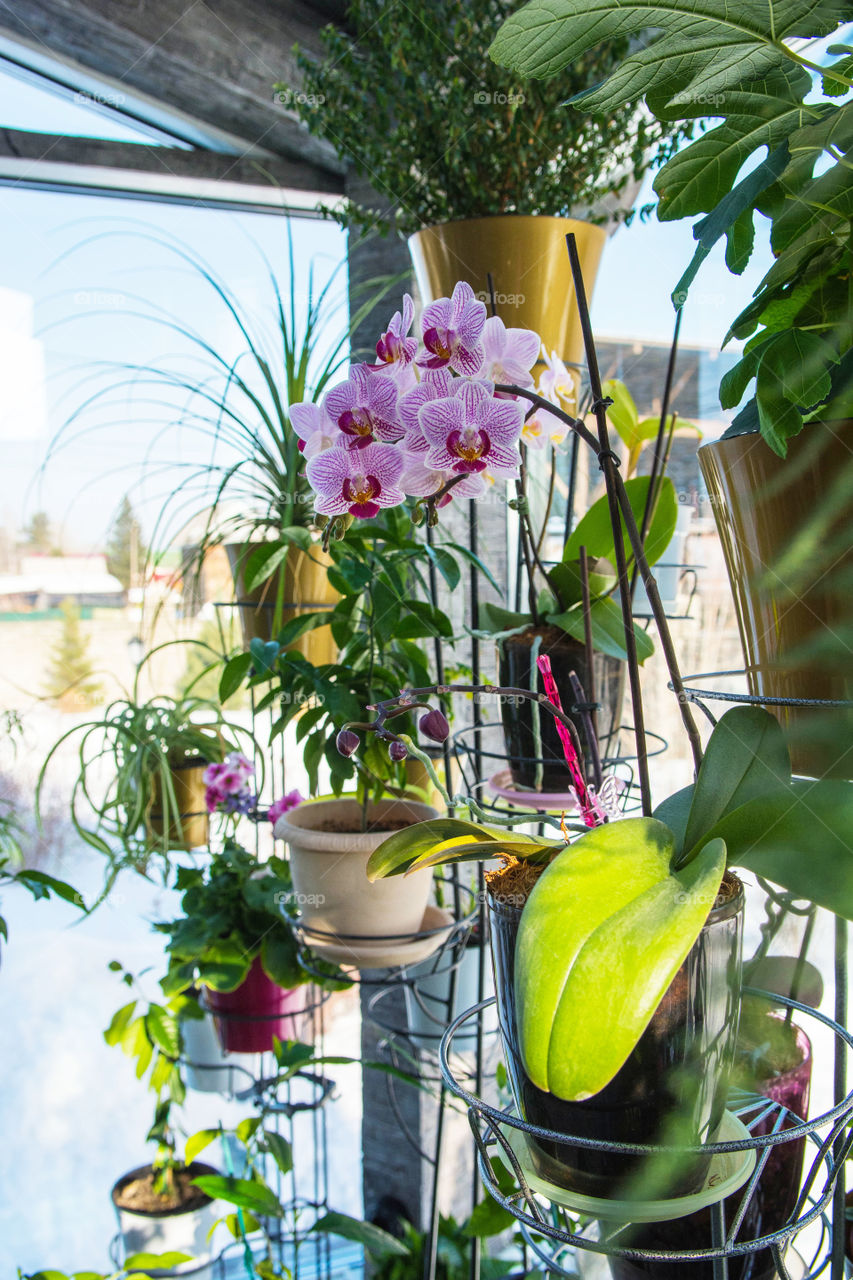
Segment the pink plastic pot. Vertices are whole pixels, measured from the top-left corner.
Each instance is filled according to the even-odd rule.
[[[206,987],[205,999],[214,1016],[215,1027],[222,1047],[225,1052],[254,1053],[272,1051],[274,1036],[282,1040],[298,1039],[298,1015],[305,1010],[306,986],[285,990],[279,987],[267,976],[261,965],[260,958],[256,956],[243,983],[232,992],[219,992]]]

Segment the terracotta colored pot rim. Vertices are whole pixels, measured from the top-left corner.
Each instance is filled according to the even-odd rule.
[[[392,832],[370,831],[364,832],[360,830],[361,805],[355,798],[343,797],[339,799],[302,802],[277,821],[274,831],[275,838],[284,839],[306,850],[337,854],[370,851]],[[437,811],[431,806],[415,800],[389,799],[376,802],[368,807],[369,821],[408,818],[414,823],[437,817]],[[323,831],[316,828],[325,821],[334,817],[352,820],[352,831]]]
[[[129,1208],[120,1204],[118,1198],[124,1187],[133,1180],[150,1174],[154,1169],[150,1163],[129,1171],[116,1181],[111,1190],[111,1198],[115,1206],[123,1213],[143,1218],[156,1219],[181,1216],[198,1212],[213,1202],[213,1198],[195,1189],[205,1195],[205,1204],[187,1208],[180,1206],[159,1211]],[[220,1176],[220,1171],[214,1167],[204,1163],[194,1161],[187,1167],[196,1176],[209,1175]]]

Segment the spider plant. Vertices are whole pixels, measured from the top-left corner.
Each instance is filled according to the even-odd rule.
[[[251,731],[227,722],[218,702],[188,693],[178,697],[160,695],[144,700],[140,697],[138,672],[131,693],[110,703],[100,715],[76,725],[64,733],[51,748],[38,775],[35,798],[36,816],[41,821],[42,797],[48,772],[67,742],[77,744],[77,773],[71,792],[69,813],[78,836],[105,857],[108,865],[99,902],[108,893],[120,871],[130,867],[147,876],[153,858],[161,859],[163,880],[168,878],[171,851],[182,844],[188,814],[182,813],[175,772],[183,767],[219,762],[230,752],[241,748],[255,755]]]

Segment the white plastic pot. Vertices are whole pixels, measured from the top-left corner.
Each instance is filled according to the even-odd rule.
[[[215,1259],[212,1253],[210,1236],[212,1229],[223,1213],[223,1206],[212,1199],[200,1207],[188,1210],[174,1209],[161,1212],[125,1209],[116,1200],[127,1183],[150,1172],[151,1166],[145,1165],[128,1172],[113,1185],[111,1196],[117,1213],[124,1257],[139,1253],[161,1253],[174,1252],[188,1254],[192,1260],[170,1269],[146,1269],[146,1273],[155,1276],[192,1276],[194,1280],[213,1280]],[[219,1173],[213,1166],[195,1162],[191,1167],[194,1176]]]
[[[244,1060],[242,1055],[225,1054],[218,1038],[212,1016],[206,1011],[201,1018],[184,1018],[180,1024],[187,1087],[196,1091],[224,1094],[231,1094],[248,1083],[248,1075],[237,1067]]]
[[[361,805],[353,798],[303,802],[281,817],[275,825],[274,835],[288,842],[295,900],[312,949],[323,952],[323,934],[354,939],[408,936],[421,929],[432,883],[432,869],[370,882],[365,871],[371,852],[393,833],[388,830],[361,831]],[[437,817],[436,809],[423,803],[401,799],[385,799],[370,805],[368,812],[369,825],[381,826],[405,819],[414,823]],[[321,829],[328,822],[346,828],[338,832]]]

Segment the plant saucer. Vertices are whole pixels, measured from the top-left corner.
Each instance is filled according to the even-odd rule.
[[[380,969],[414,965],[430,957],[443,946],[455,927],[455,921],[450,911],[428,904],[418,932],[407,935],[388,936],[377,939],[330,934],[304,927],[302,931],[307,944],[316,954],[341,965],[363,969]]]
[[[577,799],[573,789],[562,792],[539,792],[519,789],[513,786],[511,771],[507,769],[494,774],[488,781],[487,786],[493,794],[515,806],[536,811],[552,812],[568,812],[577,809]]]
[[[721,1200],[739,1189],[748,1181],[756,1162],[756,1150],[744,1149],[713,1155],[702,1190],[691,1194],[667,1199],[644,1201],[637,1200],[625,1201],[586,1195],[557,1185],[540,1176],[532,1165],[524,1131],[508,1126],[504,1132],[531,1190],[556,1204],[594,1218],[636,1223],[666,1221],[684,1217]],[[751,1135],[743,1122],[727,1110],[723,1116],[717,1136],[719,1142],[749,1140]],[[510,1161],[499,1144],[498,1155],[512,1173]]]
[[[581,1280],[612,1280],[613,1273],[608,1256],[579,1246],[571,1255],[571,1259]],[[805,1280],[808,1270],[804,1259],[790,1244],[783,1255],[785,1264],[790,1280]],[[637,1264],[637,1268],[633,1269],[627,1260],[620,1260],[620,1273],[623,1267],[625,1277],[636,1274],[638,1280],[642,1280],[648,1273],[639,1269],[643,1264]],[[580,1233],[584,1237],[597,1242],[601,1239],[599,1223],[592,1223]],[[674,1280],[677,1274],[678,1262],[657,1264],[659,1269],[667,1268],[667,1272],[671,1272]],[[710,1269],[712,1263],[698,1264]]]

